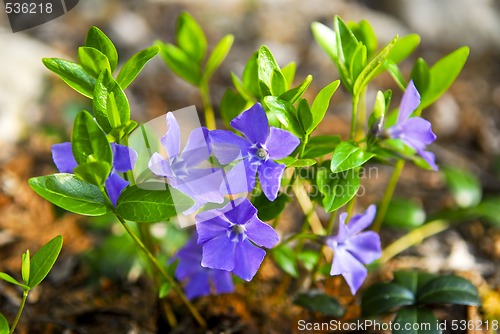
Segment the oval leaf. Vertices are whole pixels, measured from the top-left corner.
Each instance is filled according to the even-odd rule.
[[[306,130],[309,135],[319,124],[323,119],[329,106],[330,101],[333,95],[339,86],[341,81],[337,80],[322,88],[314,100],[311,109],[312,117],[313,117],[311,126]]]
[[[177,23],[177,28],[176,35],[179,48],[183,50],[189,57],[199,63],[205,56],[206,51],[207,47],[207,41],[204,33],[202,29],[192,16],[186,12],[184,12],[179,15]]]
[[[8,334],[9,332],[9,326],[8,322],[5,317],[1,314],[0,315],[0,334]]]
[[[11,276],[5,273],[1,272],[0,273],[0,279],[10,283],[18,286],[26,290],[29,290],[29,286],[19,283],[18,281]]]
[[[116,81],[120,86],[124,90],[130,85],[144,67],[147,62],[148,62],[158,54],[160,50],[157,46],[152,46],[139,52],[134,55],[125,63],[116,77]]]
[[[347,141],[341,143],[336,147],[332,157],[331,164],[331,168],[332,172],[337,173],[351,169],[360,166],[366,162],[374,156],[374,154],[365,151],[358,146],[355,142],[351,141]]]
[[[95,121],[91,114],[84,110],[83,110],[77,114],[74,123],[72,139],[72,148],[75,159],[80,165],[88,162],[105,162],[111,165],[113,160],[111,148],[106,135]]]
[[[207,61],[205,68],[205,72],[204,74],[207,79],[211,77],[215,71],[222,63],[225,59],[231,48],[234,41],[234,35],[227,35],[221,39],[217,45],[216,45]]]
[[[102,70],[107,69],[111,72],[111,67],[107,58],[103,53],[96,49],[91,47],[80,47],[78,50],[78,55],[80,63],[86,72],[90,74],[96,78],[98,77]]]
[[[286,273],[295,278],[298,277],[298,270],[297,263],[294,256],[292,249],[284,245],[279,247],[272,249],[272,254],[275,261],[282,270]]]
[[[384,226],[389,226],[406,229],[412,229],[421,225],[425,222],[426,216],[425,210],[418,204],[413,201],[406,199],[396,198],[391,201],[386,214],[384,218]]]
[[[478,178],[470,172],[462,169],[449,167],[443,169],[447,184],[453,195],[455,201],[459,207],[464,208],[474,207],[481,202],[482,194],[482,187]]]
[[[418,292],[417,299],[419,304],[453,304],[479,306],[481,303],[477,288],[467,279],[453,275],[447,275],[438,277],[430,281],[421,288]]]
[[[336,317],[338,318],[344,316],[345,310],[339,302],[334,298],[325,294],[320,290],[310,290],[310,291],[297,295],[294,299],[294,304],[298,305],[310,311],[317,312],[330,316]]]
[[[110,39],[98,28],[94,26],[90,28],[87,34],[85,41],[85,46],[97,49],[106,56],[109,62],[111,73],[115,70],[118,63],[118,54],[116,48]],[[99,75],[100,71],[96,74]]]
[[[62,236],[59,235],[47,243],[34,254],[31,260],[30,271],[29,287],[33,288],[39,284],[48,274],[52,268],[62,248],[63,240]]]
[[[395,324],[399,324],[399,326],[394,326],[393,334],[440,334],[441,332],[438,328],[438,322],[431,310],[425,309],[418,309],[413,307],[411,308],[406,308],[402,309],[398,312],[394,321]]]
[[[297,118],[295,109],[289,102],[285,101],[273,96],[268,96],[264,98],[264,102],[269,110],[271,111],[285,128],[287,130],[291,132],[295,135],[300,138],[304,138],[304,132]]]
[[[378,283],[369,287],[363,294],[361,307],[363,316],[369,316],[381,314],[398,307],[408,305],[413,305],[415,302],[415,297],[413,293],[405,287],[392,283]]]
[[[81,94],[91,99],[93,98],[93,94],[95,82],[95,78],[86,72],[81,65],[68,61],[62,59],[54,58],[45,58],[41,60],[45,66],[50,70],[55,73],[67,84],[72,88]]]
[[[188,82],[196,86],[200,85],[201,74],[200,69],[198,64],[193,62],[183,50],[171,44],[165,44],[160,41],[155,43],[160,49],[160,55],[166,64],[168,68],[178,76]]]

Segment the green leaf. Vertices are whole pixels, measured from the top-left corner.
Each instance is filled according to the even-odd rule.
[[[451,85],[459,75],[468,57],[470,51],[468,47],[462,47],[444,57],[434,64],[430,70],[430,80],[429,87],[422,96],[420,108],[423,109],[435,102]]]
[[[480,181],[475,175],[468,171],[463,169],[451,167],[447,167],[442,169],[448,186],[453,194],[453,197],[457,205],[462,208],[467,208],[477,206],[481,202],[482,194],[482,187]]]
[[[296,71],[296,63],[292,61],[281,69],[282,73],[285,78],[287,85],[288,90],[292,85],[295,77]],[[311,79],[312,81],[312,76]]]
[[[52,175],[32,178],[28,181],[30,186],[36,193],[50,202],[68,211],[89,216],[100,216],[110,212],[105,199],[97,187],[80,179],[74,175],[61,173]]]
[[[280,99],[285,100],[293,104],[294,103],[300,98],[301,98],[304,93],[307,89],[311,83],[313,79],[312,75],[308,75],[300,85],[294,88],[287,91],[279,96]]]
[[[307,100],[300,97],[297,109],[298,118],[300,125],[302,129],[309,129],[312,125],[313,120],[313,116]],[[307,136],[307,130],[306,132],[306,138]]]
[[[412,34],[404,36],[398,39],[391,50],[389,54],[388,59],[395,63],[399,63],[408,57],[416,49],[420,42],[420,36],[417,34]]]
[[[229,123],[243,111],[244,111],[247,105],[247,101],[238,93],[231,89],[227,89],[224,94],[221,101],[220,106],[220,110],[221,116],[225,124],[229,127]]]
[[[258,72],[258,77],[260,89],[262,96],[273,95],[279,96],[284,92],[275,92],[278,94],[274,94],[274,91],[286,86],[285,85],[285,79],[282,74],[280,69],[273,56],[270,50],[265,46],[263,46],[259,49],[257,57]],[[280,74],[274,74],[276,70]],[[273,75],[275,83],[273,87]]]
[[[360,186],[360,180],[358,170],[353,169],[339,173],[332,173],[326,166],[327,162],[318,168],[316,182],[319,190],[324,196],[322,203],[327,212],[333,212],[350,201],[356,194]]]
[[[125,63],[116,77],[116,81],[121,87],[124,90],[130,85],[147,63],[153,58],[160,52],[160,48],[157,46],[152,46],[139,52],[134,55]]]
[[[267,107],[276,117],[285,128],[287,130],[291,132],[300,138],[304,138],[304,132],[300,125],[299,121],[298,121],[295,109],[292,104],[286,101],[280,99],[274,96],[267,96],[264,98],[264,102]]]
[[[387,60],[384,64],[383,68],[388,71],[388,72],[392,77],[401,90],[404,91],[406,88],[408,84],[403,74],[399,68],[397,64],[390,60]]]
[[[335,31],[321,23],[317,22],[312,22],[311,28],[314,37],[319,46],[323,49],[330,58],[336,63],[338,62],[337,55],[336,39],[336,35]]]
[[[384,226],[388,226],[400,228],[405,229],[412,229],[422,225],[425,222],[426,216],[425,212],[422,206],[410,200],[401,198],[394,198],[391,202],[387,210],[387,212],[384,218]]]
[[[172,44],[166,44],[160,41],[154,42],[160,49],[160,55],[166,64],[169,69],[178,76],[188,82],[195,86],[199,86],[201,78],[201,73],[200,69],[199,64],[193,62],[186,53],[186,52]]]
[[[411,72],[410,77],[413,81],[420,95],[424,95],[429,86],[430,80],[430,71],[428,65],[423,58],[419,58],[415,63]]]
[[[119,198],[116,209],[117,213],[125,219],[137,222],[152,223],[162,221],[166,221],[173,217],[177,216],[177,212],[183,212],[194,204],[193,200],[180,192],[173,189],[167,190],[152,190],[140,188],[136,186],[132,186],[125,189]],[[142,183],[141,187],[148,187]]]
[[[177,28],[176,35],[179,48],[184,51],[189,58],[199,63],[204,59],[207,47],[207,41],[204,33],[202,29],[192,16],[186,12],[184,12],[179,15],[177,22]]]
[[[382,66],[389,56],[390,51],[395,44],[399,36],[396,36],[371,60],[359,75],[356,79],[353,89],[354,95],[359,95],[367,85],[378,73],[378,71]]]
[[[216,45],[207,61],[205,68],[204,74],[207,79],[211,77],[213,74],[219,67],[225,59],[231,48],[234,41],[234,35],[227,35],[221,39],[217,45]]]
[[[286,273],[295,278],[297,278],[299,274],[296,260],[292,249],[285,245],[276,247],[272,250],[272,254],[275,261],[282,270]]]
[[[431,304],[452,304],[478,306],[481,304],[480,296],[475,286],[468,279],[453,275],[448,275],[444,276],[440,276],[430,281],[426,284],[418,291],[417,298],[418,304],[422,305]]]
[[[346,24],[342,20],[339,16],[334,16],[334,28],[336,32],[337,61],[337,65],[339,72],[341,78],[349,92],[353,92],[354,83],[351,78],[353,77],[349,71],[350,70],[354,54],[359,44],[359,42]]]
[[[103,53],[96,49],[91,47],[80,47],[78,50],[78,55],[80,63],[85,71],[91,75],[96,78],[98,77],[102,70],[107,69],[111,72],[111,67],[107,58]]]
[[[93,104],[93,109],[97,121],[106,132],[110,132],[114,128],[127,123],[130,121],[130,106],[127,98],[122,88],[113,78],[111,74],[108,70],[104,70],[99,76],[95,84]]]
[[[29,284],[30,270],[30,253],[28,249],[26,252],[22,254],[22,265],[21,269],[22,273],[22,277],[24,284],[28,285]]]
[[[378,46],[378,43],[376,35],[370,23],[366,20],[363,20],[358,23],[352,22],[348,22],[348,26],[356,37],[358,41],[359,41],[365,45],[367,50],[367,56],[370,57],[376,50]]]
[[[160,287],[159,292],[159,298],[162,299],[168,296],[170,292],[171,292],[173,287],[172,283],[168,282],[164,282]]]
[[[30,273],[29,287],[32,288],[36,287],[48,274],[52,268],[56,261],[62,248],[63,243],[63,239],[61,235],[54,238],[47,243],[34,254],[31,260]]]
[[[118,54],[116,48],[111,40],[98,28],[94,26],[90,28],[87,34],[84,46],[94,48],[98,50],[107,57],[110,65],[110,71],[112,72],[116,69],[118,62]],[[97,77],[101,71],[98,71]]]
[[[285,78],[280,70],[275,69],[273,72],[271,80],[271,91],[272,95],[276,96],[280,96],[286,92],[288,86]]]
[[[421,288],[431,280],[437,277],[435,274],[429,273],[427,272],[411,271],[402,270],[394,272],[394,279],[393,283],[400,285],[406,288],[411,291],[415,296]]]
[[[263,221],[268,221],[278,217],[285,208],[287,204],[291,201],[289,197],[285,194],[279,193],[277,197],[274,201],[270,201],[263,192],[262,192],[252,198],[253,205],[257,208],[258,211],[257,216]]]
[[[336,147],[336,146],[340,144],[341,142],[340,136],[328,135],[321,135],[319,136],[311,137],[306,145],[304,152],[303,157],[304,158],[312,159],[324,156],[324,155],[332,153]]]
[[[420,309],[413,307],[409,308],[404,308],[399,311],[396,316],[393,323],[395,324],[399,324],[399,326],[394,326],[393,334],[439,334],[442,332],[438,328],[438,322],[432,311],[427,309]]]
[[[20,283],[15,279],[11,276],[5,273],[1,272],[0,273],[0,279],[12,284],[20,287],[24,289],[25,290],[29,290],[30,287],[26,285]]]
[[[244,87],[246,91],[250,92],[252,96],[259,100],[261,99],[262,95],[260,91],[259,78],[259,67],[258,62],[259,50],[251,56],[247,62],[243,71],[242,78],[243,87]]]
[[[346,311],[339,302],[334,298],[325,294],[323,291],[314,289],[303,293],[298,294],[294,299],[294,304],[302,307],[310,311],[315,312],[319,312],[325,315],[332,316],[338,318],[342,317]]]
[[[72,148],[74,157],[78,164],[82,164],[95,161],[108,163],[111,167],[113,161],[112,150],[105,134],[99,126],[94,120],[91,114],[84,110],[83,110],[77,114],[74,123],[72,141]]]
[[[283,159],[277,160],[276,161],[276,162],[284,164],[288,167],[306,167],[316,165],[317,161],[313,159],[297,159],[293,157],[290,156]]]
[[[91,161],[93,162],[83,163],[77,166],[74,170],[74,174],[83,180],[92,184],[99,186],[103,185],[108,177],[111,171],[112,166],[108,162]]]
[[[118,127],[113,128],[108,134],[109,141],[112,142],[118,142],[127,135],[131,133],[134,129],[135,130],[138,125],[139,124],[135,121],[131,120],[129,122]]]
[[[375,283],[363,292],[361,307],[363,316],[371,316],[385,313],[393,309],[403,306],[415,304],[415,298],[413,292],[402,286],[392,283]]]
[[[329,106],[330,101],[333,95],[339,86],[341,81],[337,80],[322,88],[314,100],[311,109],[313,120],[311,126],[306,130],[309,135],[319,124],[323,119]]]
[[[332,157],[331,163],[331,167],[332,172],[337,173],[355,168],[362,165],[374,156],[374,154],[367,152],[362,149],[353,141],[346,141],[341,143],[336,147]]]
[[[297,260],[301,262],[306,269],[310,271],[313,270],[319,260],[320,256],[320,255],[316,250],[310,249],[306,249],[297,254]]]
[[[492,224],[497,225],[495,226],[500,226],[500,216],[498,213],[498,209],[500,206],[500,197],[494,197],[492,198],[488,198],[482,201],[477,207],[472,209],[473,213],[479,216],[480,218],[485,220]]]
[[[368,122],[369,135],[376,137],[378,137],[380,134],[382,132],[386,113],[389,107],[392,96],[392,91],[389,90],[385,92],[379,91],[377,93],[373,111],[370,116]]]
[[[56,74],[67,84],[72,88],[81,94],[89,98],[93,99],[93,94],[95,82],[95,78],[86,72],[81,65],[61,59],[55,58],[43,58],[42,61],[45,66],[50,70]]]
[[[0,316],[0,334],[8,334],[9,332],[9,325],[7,320],[1,313]]]
[[[367,53],[366,46],[362,44],[359,44],[356,49],[352,57],[352,60],[350,64],[349,71],[351,78],[351,79],[354,83],[360,74],[361,74],[367,63]]]

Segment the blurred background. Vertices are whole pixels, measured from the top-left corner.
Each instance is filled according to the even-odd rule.
[[[55,173],[50,154],[50,145],[69,139],[73,118],[79,110],[91,108],[89,101],[72,90],[42,65],[41,57],[57,57],[74,60],[90,26],[99,26],[115,43],[122,61],[159,39],[174,43],[175,22],[179,11],[188,10],[205,30],[210,47],[228,33],[235,35],[235,43],[228,57],[211,82],[212,96],[216,110],[225,89],[231,86],[230,71],[240,76],[247,59],[263,44],[269,47],[281,66],[293,60],[297,63],[297,81],[310,74],[315,78],[309,91],[314,94],[326,84],[338,78],[335,67],[314,41],[310,28],[311,22],[318,21],[331,27],[334,15],[340,15],[345,21],[366,19],[372,24],[381,46],[397,35],[420,34],[422,39],[417,51],[401,67],[407,78],[415,60],[421,56],[430,64],[464,44],[471,48],[470,57],[462,73],[448,92],[423,114],[430,120],[438,139],[432,149],[441,165],[459,166],[471,171],[481,180],[485,194],[499,194],[500,185],[500,0],[378,0],[313,0],[307,1],[285,0],[149,0],[145,1],[83,0],[65,15],[45,24],[22,32],[12,33],[5,12],[0,10],[0,271],[18,273],[21,253],[28,248],[35,250],[58,233],[65,237],[63,255],[50,279],[53,284],[29,301],[36,305],[38,297],[47,302],[44,292],[59,304],[56,311],[27,311],[40,317],[49,316],[55,319],[81,318],[96,322],[103,305],[117,323],[129,323],[127,307],[115,308],[105,300],[94,300],[87,295],[88,274],[80,271],[81,258],[101,259],[92,270],[107,272],[112,279],[120,269],[109,269],[109,261],[122,268],[128,281],[126,297],[104,278],[96,277],[91,289],[111,290],[110,299],[139,309],[133,318],[137,323],[150,322],[150,309],[140,309],[144,298],[154,300],[153,296],[145,294],[137,279],[137,264],[122,246],[127,242],[118,238],[101,249],[107,233],[115,233],[104,221],[88,223],[85,218],[63,213],[33,193],[27,184],[28,177]],[[478,223],[469,225],[465,230],[452,231],[440,239],[431,240],[417,251],[418,266],[432,270],[468,271],[477,284],[485,280],[498,291],[500,284],[500,231]],[[147,121],[164,113],[195,104],[201,112],[201,101],[196,90],[173,75],[158,57],[151,61],[127,91],[134,120]],[[445,183],[441,174],[421,171],[408,165],[397,192],[417,198],[430,210],[447,205],[448,199],[440,195]],[[339,91],[335,95],[327,116],[318,133],[346,134],[348,129],[350,102],[346,91]],[[0,310],[9,315],[18,299],[17,292],[0,282]],[[367,96],[373,97],[377,89],[393,88],[395,106],[401,94],[389,75],[382,75],[371,86]],[[367,198],[380,198],[390,171],[382,168],[380,177],[370,186],[373,191]],[[57,289],[72,290],[69,282],[84,289],[66,299],[52,295]],[[243,311],[234,304],[240,317],[252,317]],[[438,251],[444,258],[433,256]]]

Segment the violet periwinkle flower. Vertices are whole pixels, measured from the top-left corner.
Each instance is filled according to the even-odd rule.
[[[426,146],[435,141],[437,137],[432,131],[430,122],[420,117],[410,117],[412,113],[416,110],[420,103],[420,95],[413,82],[414,81],[410,81],[403,95],[396,124],[388,129],[388,133],[392,138],[396,138],[402,140],[407,145],[412,148],[430,165],[432,169],[437,170],[438,168],[435,162],[435,157],[433,153],[425,150]]]
[[[262,189],[267,198],[272,201],[276,199],[280,185],[283,172],[286,166],[275,161],[286,157],[291,154],[300,143],[299,139],[290,132],[274,127],[270,127],[265,111],[260,103],[257,103],[230,122],[231,126],[242,133],[246,138],[241,137],[228,130],[214,130],[209,132],[213,153],[220,163],[226,165],[234,162],[238,162],[227,174],[227,184],[220,188],[222,192],[233,194],[252,190],[255,186],[257,171]]]
[[[192,207],[183,212],[186,214],[190,214],[206,203],[222,203],[225,197],[219,191],[223,178],[223,173],[212,168],[199,168],[203,162],[207,161],[211,153],[209,148],[207,130],[206,128],[197,128],[192,131],[183,150],[181,151],[181,134],[179,125],[173,113],[169,111],[166,116],[167,128],[166,134],[161,138],[161,142],[167,152],[168,160],[156,152],[152,155],[148,164],[149,169],[155,174],[163,177],[167,179],[171,187],[179,190],[193,199],[195,203]]]
[[[355,295],[357,291],[367,276],[367,270],[364,265],[368,264],[381,257],[381,243],[379,235],[373,231],[361,232],[371,225],[375,217],[376,211],[375,204],[368,207],[365,213],[356,215],[351,218],[348,224],[345,223],[347,217],[347,213],[341,213],[340,218],[338,234],[335,236],[331,236],[326,239],[326,245],[334,250],[334,256],[330,274],[333,275],[342,275],[349,286],[352,294]]]
[[[133,169],[133,167],[137,158],[137,153],[132,149],[126,146],[114,143],[111,143],[111,147],[113,154],[113,165],[110,173],[105,182],[105,186],[106,192],[115,207],[121,193],[129,184],[129,182],[123,179],[118,173],[124,173]],[[63,143],[55,144],[51,146],[53,160],[56,166],[61,173],[73,173],[73,171],[78,165],[73,155],[71,142],[65,142]]]
[[[203,248],[202,260],[201,265],[204,267],[229,271],[247,281],[251,281],[261,265],[266,253],[261,247],[271,248],[279,241],[279,237],[273,228],[260,220],[257,216],[257,209],[245,198],[240,198],[227,204],[224,208],[211,210],[199,213],[196,217],[198,237],[198,242]]]
[[[198,238],[196,232],[192,237],[174,256],[172,260],[178,259],[178,264],[175,271],[175,277],[180,281],[185,281],[185,290],[187,298],[191,300],[197,297],[205,296],[211,293],[217,294],[230,293],[234,292],[234,286],[231,273],[228,271],[205,268],[201,266],[202,256],[202,247],[196,243]]]

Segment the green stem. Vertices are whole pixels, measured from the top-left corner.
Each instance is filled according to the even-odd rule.
[[[356,136],[357,121],[358,115],[358,111],[359,95],[355,95],[352,99],[352,117],[351,121],[350,138],[352,140],[354,140]]]
[[[395,241],[383,250],[381,258],[379,259],[379,263],[381,264],[385,263],[391,259],[398,254],[413,246],[417,245],[425,239],[429,237],[439,233],[449,228],[451,222],[444,220],[434,220],[419,227],[413,230],[407,234]]]
[[[213,108],[211,101],[210,92],[209,86],[207,81],[204,79],[200,85],[199,87],[203,105],[206,124],[206,127],[210,130],[215,130],[216,128],[216,123],[215,116]]]
[[[380,230],[382,223],[386,213],[391,201],[397,184],[400,176],[405,165],[405,160],[398,160],[393,171],[391,178],[384,193],[381,203],[378,209],[377,215],[374,223],[373,224],[372,229],[377,232]]]
[[[364,138],[365,136],[366,113],[366,87],[361,93],[359,97],[358,110],[358,124],[362,124],[361,125],[358,130],[355,138],[358,142]]]
[[[9,334],[15,333],[14,332],[14,331],[19,321],[21,316],[27,299],[29,292],[29,290],[24,290],[22,300],[19,308],[13,323],[9,332]]]

